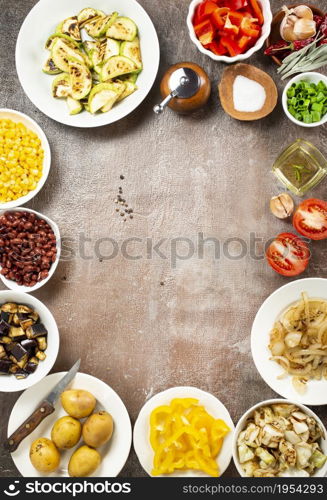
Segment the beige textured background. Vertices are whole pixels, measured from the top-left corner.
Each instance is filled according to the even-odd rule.
[[[280,151],[299,136],[310,140],[327,153],[326,126],[311,130],[298,127],[285,118],[280,102],[271,116],[259,122],[245,123],[234,121],[220,109],[216,88],[224,67],[200,54],[189,40],[185,22],[189,0],[140,0],[157,28],[161,46],[161,64],[157,82],[146,100],[133,114],[114,125],[92,130],[73,129],[54,122],[37,110],[23,93],[16,75],[14,58],[15,42],[21,23],[35,2],[31,0],[18,1],[0,0],[0,51],[1,71],[0,99],[1,107],[13,108],[29,114],[43,127],[49,139],[53,157],[49,179],[42,191],[29,206],[51,217],[59,224],[63,238],[68,239],[76,257],[60,264],[54,278],[35,295],[47,304],[57,320],[61,337],[61,348],[54,371],[67,370],[78,357],[82,357],[82,371],[100,378],[112,386],[124,400],[133,422],[148,397],[173,385],[193,385],[212,392],[227,406],[235,423],[247,408],[257,402],[275,395],[261,379],[253,364],[250,349],[250,329],[257,309],[269,294],[288,281],[270,270],[264,260],[255,260],[248,255],[241,260],[215,259],[208,244],[203,259],[180,260],[174,269],[170,258],[147,258],[145,241],[186,237],[194,240],[199,232],[223,242],[232,236],[249,241],[251,231],[264,240],[292,226],[271,216],[268,209],[269,198],[281,191],[270,171],[272,163]],[[204,67],[213,82],[212,97],[204,110],[190,117],[182,117],[167,111],[159,118],[153,114],[152,107],[159,99],[158,83],[168,65],[183,60],[195,61]],[[128,237],[141,238],[143,242],[128,246],[131,255],[143,253],[142,260],[128,260],[120,255],[113,259],[99,259],[94,250],[98,238],[112,237],[120,244]],[[314,243],[312,262],[303,276],[326,276],[326,242]],[[0,443],[5,435],[9,414],[19,394],[0,394]],[[116,213],[113,201],[120,185],[135,213],[134,219],[124,222]],[[260,54],[248,61],[271,73],[281,92],[282,86],[272,61]],[[122,473],[127,476],[143,476],[143,472],[133,451]],[[1,456],[0,476],[10,476],[18,474],[9,456]],[[84,246],[89,259],[82,258],[78,249],[81,234],[92,240]],[[326,182],[312,193],[318,197],[326,197]],[[323,407],[316,411],[326,422],[327,412]],[[272,0],[272,8],[277,9],[285,2]],[[109,255],[110,247],[103,244],[101,253]],[[169,255],[170,246],[167,242],[160,248]],[[226,475],[237,474],[231,465]],[[178,252],[182,253],[182,245],[178,242]]]

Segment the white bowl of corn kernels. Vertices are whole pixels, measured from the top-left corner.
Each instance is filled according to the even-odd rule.
[[[51,155],[48,141],[44,133],[40,127],[33,119],[22,113],[14,110],[1,108],[0,111],[0,158],[1,162],[0,177],[0,209],[10,209],[23,205],[32,199],[41,189],[46,181],[49,173],[51,161]]]

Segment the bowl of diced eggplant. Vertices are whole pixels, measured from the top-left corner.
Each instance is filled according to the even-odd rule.
[[[40,301],[34,297],[21,292],[7,291],[0,291],[0,392],[13,392],[23,390],[35,384],[48,374],[56,360],[59,348],[59,332],[54,318],[46,306]]]
[[[96,6],[79,8],[84,4],[79,0],[69,3],[69,17],[59,17],[57,2],[55,8],[52,1],[51,8],[56,10],[49,26],[49,31],[43,42],[43,61],[37,71],[44,73],[38,77],[50,81],[49,96],[53,102],[44,110],[43,85],[38,80],[37,84],[42,86],[41,95],[37,94],[36,89],[30,89],[22,68],[25,64],[22,54],[27,50],[23,43],[26,25],[33,25],[33,9],[25,20],[18,38],[16,50],[16,61],[19,78],[26,92],[34,103],[43,111],[56,120],[72,125],[90,127],[111,123],[127,115],[142,101],[149,91],[156,77],[159,61],[159,47],[156,32],[150,19],[142,7],[135,0],[124,0],[107,2],[101,1],[95,2]],[[62,13],[67,12],[67,5]],[[58,109],[53,112],[55,105]]]

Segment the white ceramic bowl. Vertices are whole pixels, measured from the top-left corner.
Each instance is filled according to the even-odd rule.
[[[138,90],[116,105],[108,113],[98,113],[93,115],[85,111],[73,116],[69,115],[65,100],[52,98],[51,85],[54,77],[43,73],[42,67],[49,54],[44,45],[48,37],[53,33],[58,23],[66,18],[79,13],[83,8],[88,7],[88,3],[83,0],[40,0],[29,12],[22,25],[17,39],[16,50],[16,68],[20,82],[26,94],[36,107],[49,117],[64,124],[77,127],[95,127],[110,124],[125,117],[141,104],[149,92],[155,80],[158,70],[160,55],[158,38],[152,21],[142,6],[135,0],[92,0],[90,7],[102,10],[107,13],[117,11],[120,15],[132,18],[139,28],[140,41],[143,63],[143,69],[138,78],[137,82]]]
[[[48,276],[43,280],[38,282],[32,287],[23,286],[19,285],[14,281],[8,279],[0,273],[0,277],[5,286],[11,290],[23,292],[27,293],[32,292],[40,288],[48,282],[54,273],[58,265],[60,259],[61,251],[61,241],[59,229],[56,223],[46,216],[42,214],[31,209],[28,209],[23,207],[19,207],[11,211],[15,211],[34,213],[38,218],[44,219],[49,225],[52,229],[56,237],[56,250],[57,248],[56,258],[55,262],[51,265]],[[0,215],[1,215],[8,210],[0,210]],[[1,264],[0,267],[1,270]]]
[[[88,390],[94,395],[98,403],[95,411],[104,410],[111,414],[114,422],[114,430],[111,440],[100,447],[99,451],[103,461],[91,477],[99,477],[108,478],[117,476],[125,464],[129,455],[132,439],[132,429],[127,409],[119,396],[112,388],[102,381],[90,375],[82,373],[77,373],[69,388]],[[68,464],[71,454],[82,444],[82,440],[71,450],[61,450],[61,460],[59,468],[54,473],[43,474],[34,469],[29,459],[29,452],[32,442],[39,437],[50,437],[52,427],[57,419],[66,415],[59,400],[55,405],[55,412],[49,416],[21,443],[16,451],[12,454],[12,458],[17,468],[23,477],[68,477]],[[17,401],[11,413],[8,425],[8,437],[12,434],[16,429],[35,409],[36,405],[45,397],[67,372],[50,374],[38,384],[22,394]]]
[[[210,415],[216,418],[223,419],[231,430],[226,436],[217,458],[220,474],[221,476],[227,468],[230,462],[232,454],[231,448],[234,429],[234,424],[227,409],[216,397],[209,393],[194,387],[189,387],[174,387],[157,394],[147,401],[141,410],[135,423],[133,437],[134,449],[143,468],[150,476],[153,466],[154,453],[149,440],[149,418],[151,413],[156,407],[169,404],[172,399],[177,398],[194,398],[199,400],[199,404],[204,406]],[[209,477],[201,471],[190,470],[181,471],[183,470],[167,475],[163,475],[159,477]]]
[[[311,128],[312,127],[316,127],[325,124],[327,121],[327,112],[319,122],[311,123],[307,124],[302,122],[298,120],[294,117],[292,115],[288,110],[287,103],[287,90],[291,87],[293,83],[297,83],[302,80],[307,81],[311,83],[318,83],[321,79],[327,86],[327,76],[317,72],[308,72],[297,75],[288,82],[284,89],[282,96],[282,105],[285,113],[288,118],[294,123],[300,126],[305,127]]]
[[[41,145],[44,151],[43,169],[41,177],[35,189],[31,191],[26,195],[15,200],[5,203],[0,203],[0,209],[10,209],[24,204],[31,200],[41,189],[45,183],[49,173],[51,162],[51,155],[48,141],[43,131],[37,123],[33,119],[21,112],[9,109],[1,108],[0,111],[0,119],[9,119],[16,123],[21,122],[29,129],[37,134],[41,141]]]
[[[219,56],[204,48],[195,34],[192,22],[196,8],[203,0],[192,0],[190,4],[187,19],[187,26],[189,31],[189,35],[193,43],[195,44],[199,51],[216,61],[232,63],[245,60],[252,56],[256,52],[261,49],[265,41],[269,36],[271,28],[272,14],[269,0],[258,0],[261,5],[264,19],[264,23],[262,27],[262,31],[261,35],[254,46],[244,53],[233,57],[229,57],[224,55]]]
[[[287,376],[281,379],[277,377],[283,373],[282,367],[276,361],[270,360],[271,353],[268,347],[270,339],[270,332],[275,322],[279,317],[291,304],[299,301],[301,297],[301,292],[306,292],[310,297],[319,298],[327,300],[327,279],[319,278],[306,278],[293,281],[281,287],[271,294],[263,303],[257,313],[252,327],[251,338],[251,346],[252,356],[257,369],[264,380],[276,393],[299,403],[310,405],[327,405],[327,380],[309,380],[307,384],[307,388],[304,394],[300,394],[295,390],[291,381],[292,376]]]
[[[322,429],[325,437],[321,440],[320,445],[322,450],[324,454],[327,454],[327,442],[326,437],[327,433],[324,425],[320,419],[312,410],[305,406],[297,402],[292,400],[280,399],[270,399],[259,403],[255,405],[245,412],[238,422],[235,429],[232,446],[233,460],[237,470],[242,477],[246,477],[240,463],[238,455],[237,444],[237,440],[240,433],[246,426],[246,422],[252,415],[255,410],[263,406],[268,406],[272,404],[280,403],[287,404],[293,404],[299,407],[302,412],[314,418]],[[316,470],[315,474],[311,477],[324,477],[327,473],[327,461],[322,468]]]
[[[25,379],[17,380],[14,375],[1,375],[0,380],[0,392],[13,392],[25,390],[27,388],[32,386],[44,378],[52,368],[56,360],[59,349],[59,333],[55,319],[47,307],[40,301],[31,295],[21,292],[5,290],[7,291],[0,291],[0,305],[10,302],[25,304],[36,310],[40,317],[40,320],[44,325],[48,331],[48,345],[46,351],[45,350],[46,357],[44,361],[40,361],[36,371]]]

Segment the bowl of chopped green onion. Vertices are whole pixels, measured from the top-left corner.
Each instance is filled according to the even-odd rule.
[[[300,74],[291,79],[284,89],[282,99],[283,110],[290,120],[299,125],[305,127],[313,127],[321,125],[327,122],[327,77],[321,73],[313,72],[309,72]]]

